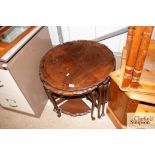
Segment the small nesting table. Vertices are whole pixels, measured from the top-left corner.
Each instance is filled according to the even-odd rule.
[[[115,67],[115,59],[112,52],[104,45],[94,41],[80,40],[78,41],[74,41],[65,43],[57,46],[53,48],[49,51],[46,54],[42,59],[40,66],[40,77],[49,98],[53,104],[54,108],[54,111],[56,111],[59,118],[61,116],[61,112],[74,116],[81,115],[91,112],[91,117],[93,121],[95,118],[93,115],[94,108],[96,107],[98,111],[98,119],[104,114],[104,106],[107,99],[107,93],[109,82],[109,74]],[[91,107],[88,106],[80,99],[84,97],[91,101],[92,105]],[[61,102],[67,99],[67,102]],[[62,103],[59,107],[60,103]]]

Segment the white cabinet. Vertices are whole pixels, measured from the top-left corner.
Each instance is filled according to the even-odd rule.
[[[0,97],[0,103],[2,107],[12,110],[26,113],[33,115],[35,115],[35,113],[34,112],[25,98],[22,93],[11,93],[9,94],[1,94]]]
[[[42,27],[37,33],[32,36],[31,37],[29,41],[21,47],[19,51],[6,63],[7,62],[0,62],[0,103],[3,108],[23,113],[26,113],[30,115],[34,115],[38,117],[40,116],[48,100],[48,98],[43,87],[43,85],[40,79],[39,72],[39,68],[41,59],[45,54],[48,51],[52,48],[52,46],[49,34],[48,29],[47,27]]]
[[[6,70],[0,69],[0,86],[1,84],[0,90],[0,94],[3,93],[12,93],[13,92],[20,93],[20,91],[18,87],[15,82],[15,81],[8,70]]]
[[[15,81],[11,75],[8,70],[4,70],[0,69],[0,102],[1,106],[7,108],[24,112],[34,115],[35,114],[31,107],[20,90]]]

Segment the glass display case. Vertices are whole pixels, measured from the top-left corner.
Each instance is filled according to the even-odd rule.
[[[40,27],[32,26],[0,26],[0,61],[6,62],[10,60],[13,55],[15,55],[22,46],[40,29]]]
[[[15,39],[29,28],[29,26],[14,26],[12,27],[11,27],[5,31],[0,34],[0,41],[6,43],[10,43],[15,40]],[[1,30],[3,27],[0,27]]]

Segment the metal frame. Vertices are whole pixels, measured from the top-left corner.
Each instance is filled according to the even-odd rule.
[[[128,27],[124,27],[126,28],[123,28],[119,30],[112,32],[100,37],[93,39],[91,40],[93,40],[97,42],[98,42],[111,38],[125,33],[128,32]],[[63,34],[62,35],[62,30],[61,26],[57,26],[57,30],[60,44],[64,43]]]

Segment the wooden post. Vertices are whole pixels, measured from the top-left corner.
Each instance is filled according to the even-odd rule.
[[[121,62],[121,76],[125,75],[124,74],[124,73],[126,62],[129,52],[130,51],[133,38],[134,30],[135,30],[135,26],[128,26],[128,31],[127,35],[126,44],[124,48],[123,47]]]
[[[132,42],[131,44],[131,48],[129,52],[125,68],[125,70],[121,88],[124,89],[128,87],[131,81],[132,77],[132,75],[134,67],[137,57],[137,55],[139,48],[142,38],[142,35],[145,27],[143,26],[136,26],[135,29]]]
[[[153,26],[146,26],[143,33],[143,37],[141,43],[137,57],[136,63],[134,68],[132,80],[130,86],[132,88],[137,88],[139,84],[139,81],[143,67],[144,63],[146,57],[150,42],[153,30]]]
[[[135,26],[129,26],[128,29],[128,31],[126,43],[126,47],[125,47],[127,52],[126,59],[128,57],[129,51],[130,51],[133,38],[134,30],[135,30]]]

